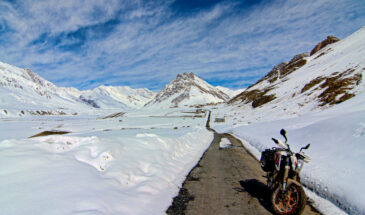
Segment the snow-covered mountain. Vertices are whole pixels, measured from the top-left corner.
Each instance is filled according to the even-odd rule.
[[[23,69],[4,63],[0,62],[0,114],[7,116],[38,115],[59,115],[83,113],[87,113],[102,109],[111,109],[128,110],[142,107],[148,101],[152,99],[155,94],[147,89],[133,89],[129,87],[111,87],[101,86],[92,90],[80,91],[75,88],[68,88],[58,87],[52,83],[44,79],[29,69]]]
[[[230,97],[226,94],[218,89],[212,86],[202,79],[192,73],[184,73],[182,74],[178,74],[176,78],[164,87],[154,98],[154,99],[147,103],[145,107],[162,108],[177,107],[197,105],[202,104],[206,104],[223,102],[227,101]]]
[[[284,116],[301,114],[312,111],[324,109],[352,98],[364,90],[364,85],[363,80],[365,69],[365,29],[364,27],[341,41],[331,36],[320,43],[312,50],[311,54],[305,53],[297,55],[288,63],[282,63],[275,67],[263,78],[229,101],[230,105],[246,113],[259,113],[260,117],[271,116],[269,115]]]
[[[29,69],[23,69],[4,63],[0,62],[0,100],[1,104],[0,109],[2,115],[11,116],[20,116],[29,114],[34,115],[57,115],[72,114],[114,109],[125,110],[139,109],[146,106],[151,107],[165,108],[183,106],[187,106],[225,102],[229,100],[232,96],[226,94],[234,94],[235,92],[226,88],[215,88],[203,80],[192,73],[179,74],[176,79],[166,86],[161,92],[157,94],[145,88],[135,89],[125,86],[101,86],[91,90],[81,91],[75,88],[58,87],[52,83],[44,79]]]
[[[71,114],[78,110],[82,110],[88,108],[88,106],[80,102],[75,102],[76,98],[64,91],[56,87],[55,85],[39,76],[29,69],[22,69],[0,62],[0,114],[12,116],[16,115],[25,115],[29,114],[34,115],[56,115]]]
[[[221,86],[216,86],[217,89],[223,92],[232,98],[243,92],[246,89],[242,89],[234,90]]]
[[[133,89],[127,86],[100,86],[92,90],[78,91],[78,96],[81,100],[89,103],[93,103],[95,107],[106,109],[115,109],[116,107],[124,109],[137,109],[142,107],[155,96],[155,93],[145,88]]]

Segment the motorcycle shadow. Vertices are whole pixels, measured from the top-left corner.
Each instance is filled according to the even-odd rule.
[[[239,182],[243,189],[242,191],[245,191],[249,193],[252,197],[257,198],[260,204],[267,210],[271,212],[272,211],[271,206],[270,199],[271,191],[265,184],[260,181],[256,179],[249,179],[247,180],[242,180]]]

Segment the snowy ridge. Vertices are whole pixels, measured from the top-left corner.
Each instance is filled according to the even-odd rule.
[[[28,69],[22,69],[0,62],[0,89],[1,101],[0,114],[3,115],[13,116],[31,115],[56,115],[73,114],[75,111],[87,108],[84,104],[75,102],[74,98],[66,92],[56,87],[55,85],[39,76],[35,73]]]
[[[365,33],[365,29],[363,28],[345,39],[329,45],[319,51],[310,57],[308,53],[295,56],[288,64],[284,63],[277,66],[267,75],[262,79],[234,98],[229,103],[234,107],[246,111],[257,113],[262,117],[267,114],[284,115],[282,116],[292,115],[294,116],[316,110],[320,110],[345,101],[353,97],[363,90],[363,79],[365,68],[365,60],[363,57],[365,54],[365,40],[363,40]],[[269,112],[264,111],[270,109]]]
[[[142,107],[155,96],[155,93],[145,88],[133,89],[127,86],[100,86],[92,90],[80,91],[75,91],[75,89],[71,89],[71,93],[84,100],[93,101],[98,108],[107,109],[114,109],[118,108],[125,109],[137,109]]]
[[[83,113],[88,113],[92,114],[96,112],[112,110],[130,110],[139,109],[144,107],[163,108],[212,104],[228,101],[231,97],[224,92],[232,95],[238,93],[227,88],[220,87],[216,88],[206,82],[192,73],[188,73],[180,74],[157,95],[153,92],[145,88],[133,89],[127,86],[101,86],[91,90],[81,91],[75,88],[58,87],[52,83],[44,79],[35,73],[28,69],[22,69],[0,62],[0,95],[2,95],[0,110],[0,115],[11,116],[36,115],[67,115]]]
[[[40,96],[44,96],[50,100],[52,92],[54,94],[56,90],[56,86],[42,78],[35,73],[28,69],[20,69],[11,65],[0,62],[0,69],[1,73],[0,86],[10,88],[27,89],[28,91],[32,91]]]
[[[83,92],[83,96],[90,98],[94,100],[99,101],[105,100],[106,97],[110,97],[112,101],[116,101],[122,105],[124,104],[130,108],[140,108],[142,107],[155,96],[155,93],[145,88],[137,89],[133,89],[127,86],[101,86],[90,91]],[[97,102],[99,103],[103,103],[100,107],[105,108],[106,107],[105,102]],[[118,106],[117,104],[113,104],[112,107]]]
[[[217,86],[214,88],[216,88],[221,91],[228,95],[231,98],[233,98],[243,92],[245,89],[232,90],[228,88],[221,86]]]
[[[229,96],[223,92],[216,88],[212,86],[203,80],[192,73],[186,73],[182,74],[178,74],[176,78],[164,87],[162,91],[157,94],[154,99],[146,104],[146,107],[161,108],[201,105],[203,104],[224,102],[228,100]]]
[[[42,96],[50,97],[46,91],[49,91],[53,93],[56,91],[56,86],[50,82],[44,79],[33,72],[29,69],[21,69],[5,63],[0,62],[0,69],[1,73],[0,86],[19,88],[21,89],[28,88],[32,89],[33,91]]]
[[[147,89],[133,89],[129,87],[123,87],[101,86],[92,90],[81,91],[75,88],[71,88],[57,87],[52,83],[44,79],[29,69],[22,69],[0,62],[0,91],[1,99],[0,114],[7,116],[40,115],[68,115],[82,113],[93,113],[99,109],[116,109],[127,110],[141,108],[147,102],[152,99],[155,94]]]

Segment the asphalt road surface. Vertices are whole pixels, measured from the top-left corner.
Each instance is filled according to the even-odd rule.
[[[265,173],[261,169],[259,162],[245,149],[240,141],[234,137],[228,134],[220,134],[209,128],[209,123],[210,117],[208,117],[207,125],[207,129],[214,132],[214,139],[208,149],[204,154],[199,163],[193,168],[183,184],[178,196],[174,198],[174,201],[166,213],[172,215],[233,215],[271,214],[270,203],[269,199],[270,191],[266,186],[264,177]],[[222,138],[226,138],[231,142],[231,146],[226,148],[220,148],[220,142]],[[308,204],[302,214],[319,214]]]

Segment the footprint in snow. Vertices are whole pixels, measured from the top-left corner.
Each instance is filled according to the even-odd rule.
[[[356,129],[354,134],[352,135],[355,137],[361,137],[365,135],[365,123],[360,123],[360,127]]]

